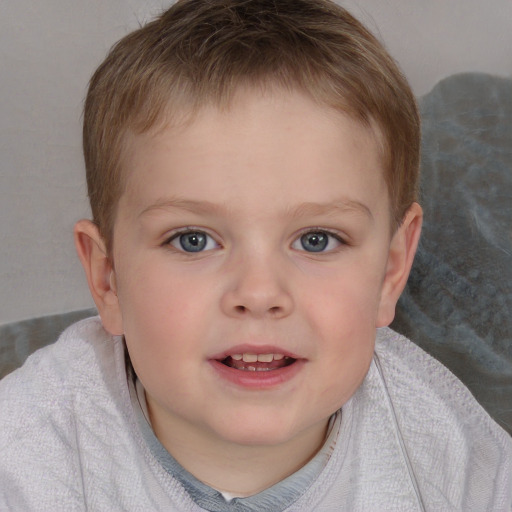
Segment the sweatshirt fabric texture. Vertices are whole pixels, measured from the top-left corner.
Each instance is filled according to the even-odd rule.
[[[239,512],[254,510],[253,505],[281,488],[284,499],[260,501],[261,510],[272,512],[398,511],[512,511],[512,440],[478,404],[467,389],[446,368],[408,340],[388,328],[378,329],[374,358],[364,382],[341,410],[341,421],[334,422],[328,440],[329,446],[320,451],[321,468],[306,472],[303,488],[299,485],[300,471],[259,495],[224,502],[221,510]],[[161,511],[196,512],[215,509],[217,501],[200,498],[172,471],[172,460],[149,437],[130,389],[123,338],[110,336],[102,327],[99,318],[90,318],[75,324],[66,330],[56,343],[34,353],[21,368],[0,381],[0,511]]]

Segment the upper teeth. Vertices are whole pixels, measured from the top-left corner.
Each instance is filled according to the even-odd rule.
[[[276,353],[276,354],[271,353],[267,354],[258,354],[245,353],[241,354],[235,354],[231,355],[232,359],[249,363],[256,362],[267,362],[265,363],[271,362],[274,360],[280,360],[284,358],[283,354]]]

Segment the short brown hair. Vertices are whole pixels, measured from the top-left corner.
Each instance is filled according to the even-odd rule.
[[[420,129],[416,102],[408,84],[394,61],[371,33],[343,8],[328,0],[180,0],[158,18],[120,40],[114,47],[92,77],[85,104],[83,138],[88,190],[94,220],[110,248],[117,204],[126,182],[121,172],[123,142],[128,131],[142,133],[154,127],[174,106],[185,105],[194,110],[207,103],[222,104],[228,102],[236,89],[242,85],[274,84],[304,91],[321,103],[341,110],[368,125],[375,123],[381,135],[385,177],[391,201],[393,229],[399,225],[411,203],[416,200],[419,162]]]

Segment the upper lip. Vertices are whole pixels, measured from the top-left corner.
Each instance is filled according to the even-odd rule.
[[[241,344],[229,348],[212,356],[210,359],[219,360],[223,360],[234,354],[254,354],[258,355],[263,354],[281,354],[286,357],[294,359],[301,359],[300,356],[281,347],[274,345]]]

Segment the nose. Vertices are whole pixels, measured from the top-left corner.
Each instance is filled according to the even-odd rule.
[[[223,294],[221,301],[221,307],[224,313],[232,317],[273,318],[277,319],[287,317],[294,309],[293,299],[287,284],[287,274],[285,269],[276,262],[254,258],[247,259],[234,266],[235,270],[227,288]]]

